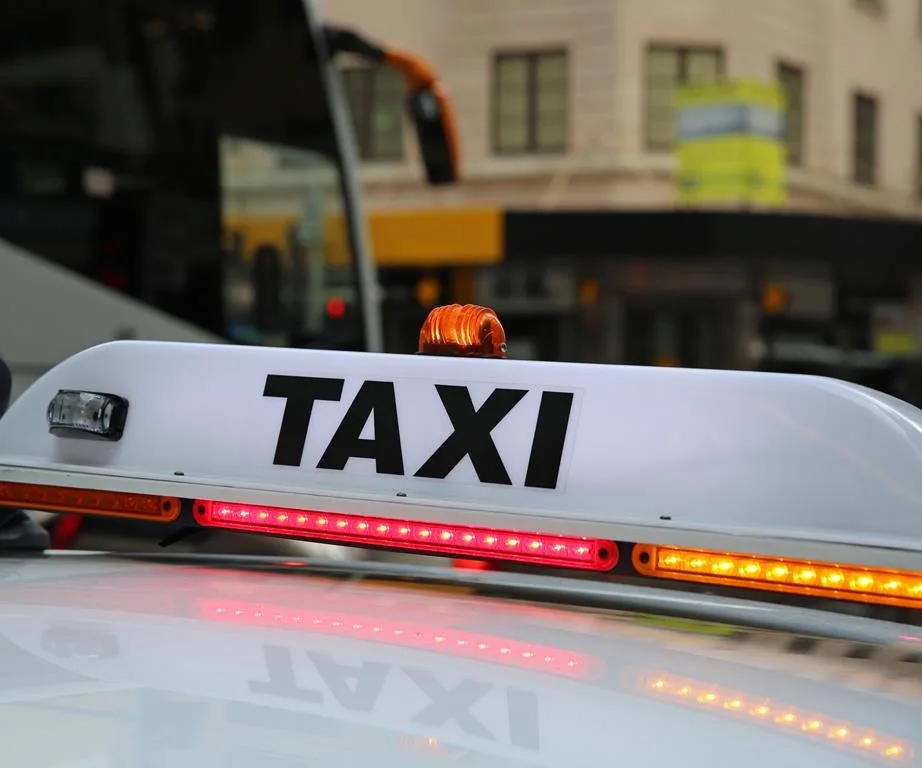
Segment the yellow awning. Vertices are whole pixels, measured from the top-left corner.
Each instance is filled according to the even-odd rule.
[[[502,259],[503,235],[503,214],[498,208],[468,208],[397,211],[375,211],[370,214],[368,225],[373,252],[378,266],[389,268],[429,268],[494,264]],[[233,215],[225,218],[225,234],[236,233],[241,237],[244,257],[249,259],[258,246],[270,243],[284,252],[289,248],[291,230],[297,223],[296,216],[248,215]],[[324,251],[327,263],[331,265],[347,264],[350,256],[343,217],[337,213],[326,220]]]

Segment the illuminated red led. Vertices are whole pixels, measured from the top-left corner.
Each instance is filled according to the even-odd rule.
[[[344,317],[346,310],[346,305],[343,299],[337,297],[333,297],[327,300],[326,309],[328,317],[335,320],[341,319]]]
[[[243,504],[199,500],[194,504],[194,513],[199,523],[205,526],[303,538],[409,550],[424,553],[465,556],[598,571],[610,570],[617,562],[617,549],[611,541],[568,536],[396,520],[373,517],[265,507]]]
[[[377,642],[420,650],[425,650],[563,676],[584,679],[596,674],[590,657],[564,649],[518,640],[411,622],[385,620],[360,614],[297,610],[292,607],[239,601],[204,600],[199,603],[202,617],[210,621],[263,628],[296,629],[322,634]]]

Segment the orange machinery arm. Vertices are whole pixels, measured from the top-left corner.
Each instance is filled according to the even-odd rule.
[[[455,111],[447,92],[440,82],[436,73],[426,60],[414,54],[396,49],[386,48],[371,42],[351,30],[327,26],[324,31],[331,57],[341,53],[349,53],[360,57],[376,65],[388,66],[401,74],[412,97],[427,90],[437,102],[451,161],[453,181],[458,179],[460,149]]]

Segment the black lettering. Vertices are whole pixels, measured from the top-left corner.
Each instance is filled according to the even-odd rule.
[[[312,653],[308,654],[317,671],[329,690],[342,707],[353,711],[368,712],[372,711],[383,688],[389,669],[389,665],[381,663],[368,662],[356,667],[337,664],[329,654]],[[354,686],[350,687],[349,680],[354,681]]]
[[[493,685],[473,680],[465,680],[452,690],[447,690],[427,671],[416,668],[405,668],[404,672],[429,699],[430,703],[413,718],[413,722],[427,726],[440,727],[453,720],[468,736],[494,740],[494,736],[470,711],[471,706],[481,699],[493,689]]]
[[[323,702],[322,692],[315,690],[298,687],[295,677],[291,653],[287,648],[275,646],[264,646],[264,652],[268,676],[268,681],[248,680],[248,687],[251,693],[272,696],[280,698],[320,704]]]
[[[319,469],[343,470],[350,458],[375,459],[377,474],[403,475],[404,469],[394,387],[394,383],[382,381],[366,381],[361,387],[332,438],[318,464]],[[372,414],[374,418],[374,439],[362,439],[360,435]]]
[[[493,392],[479,410],[475,408],[467,388],[462,386],[435,385],[454,431],[436,450],[416,473],[417,477],[443,479],[468,455],[481,483],[511,485],[511,480],[491,436],[492,431],[525,396],[527,390],[498,389]]]
[[[510,742],[514,746],[534,751],[539,750],[538,698],[533,692],[518,689],[508,689],[507,694]]]
[[[274,375],[267,375],[263,396],[269,397],[287,398],[284,414],[279,432],[274,460],[274,465],[300,466],[307,436],[314,403],[319,400],[326,401],[339,401],[344,384],[344,379],[339,379]]]
[[[573,393],[557,392],[543,392],[538,414],[525,481],[525,487],[553,489],[557,486],[564,445],[567,434],[573,398]]]

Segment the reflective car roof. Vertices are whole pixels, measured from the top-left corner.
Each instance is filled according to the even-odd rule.
[[[318,576],[296,566],[263,571],[74,555],[0,560],[0,740],[5,764],[27,766],[231,766],[235,768],[292,768],[296,766],[542,766],[623,765],[673,766],[886,765],[918,765],[922,736],[922,638],[905,637],[909,648],[917,641],[921,653],[708,623],[675,621],[636,613],[552,608],[447,590]]]

